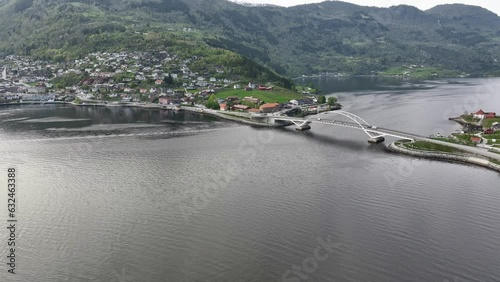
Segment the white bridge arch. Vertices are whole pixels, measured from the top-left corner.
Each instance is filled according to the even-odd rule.
[[[325,112],[322,114],[329,114],[340,115],[344,117],[346,117],[351,120],[356,124],[358,125],[360,130],[362,130],[371,138],[383,137],[385,135],[375,135],[371,133],[370,134],[370,130],[366,130],[372,127],[369,123],[362,118],[352,113],[344,111],[328,111],[330,112]],[[308,118],[307,120],[313,119],[315,118],[317,119],[320,114],[316,115]]]
[[[336,110],[338,111],[329,111],[318,114],[305,119],[303,118],[298,118],[282,116],[275,116],[273,117],[275,121],[287,121],[292,123],[301,128],[306,127],[313,123],[331,125],[351,128],[364,131],[369,137],[375,139],[388,136],[411,141],[415,140],[416,135],[398,131],[389,129],[383,129],[371,125],[364,119],[350,112],[342,111]],[[329,114],[341,116],[350,120],[352,122],[348,122],[337,120],[324,120],[322,117]]]

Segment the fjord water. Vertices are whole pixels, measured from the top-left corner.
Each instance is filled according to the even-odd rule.
[[[483,169],[464,165],[416,159],[387,153],[385,145],[370,145],[362,132],[313,124],[311,132],[297,132],[291,128],[282,130],[253,128],[193,114],[122,108],[100,108],[44,105],[0,108],[1,172],[14,165],[18,171],[18,238],[16,275],[7,274],[7,231],[0,232],[0,281],[384,281],[500,281],[500,174]],[[427,135],[435,132],[450,133],[458,129],[447,117],[482,108],[500,113],[499,79],[410,82],[366,79],[344,89],[336,89],[352,81],[332,79],[316,79],[326,92],[335,91],[347,110],[359,115],[375,125]],[[313,258],[320,241],[331,242],[333,246],[326,259],[319,261]],[[305,259],[308,272],[290,275],[284,280],[282,275],[294,265],[301,267]],[[1,175],[1,202],[6,205],[6,175]],[[0,217],[4,223],[7,219],[5,206]]]

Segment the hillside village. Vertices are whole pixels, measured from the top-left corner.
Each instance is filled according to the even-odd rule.
[[[258,112],[267,112],[293,106],[314,105],[318,100],[314,97],[305,97],[314,90],[310,88],[302,88],[296,91],[276,86],[271,82],[257,82],[245,80],[239,75],[228,72],[223,66],[213,66],[200,68],[196,63],[201,59],[197,57],[184,58],[164,52],[149,52],[93,53],[83,58],[67,63],[63,62],[57,63],[10,55],[0,62],[2,73],[0,80],[0,103],[39,102],[107,103],[119,104],[136,103],[146,103],[164,105],[206,105],[211,97],[216,99],[218,106],[212,107],[227,110]],[[191,69],[194,64],[197,71]]]
[[[27,57],[9,56],[5,59],[3,68],[7,67],[7,74],[5,80],[13,82],[9,84],[4,84],[0,93],[20,93],[39,94],[27,99],[46,100],[48,96],[73,94],[84,99],[101,99],[105,100],[114,98],[129,99],[133,101],[146,101],[145,95],[149,98],[157,96],[162,93],[171,94],[175,86],[193,90],[199,88],[208,88],[219,87],[232,81],[225,76],[224,70],[216,67],[203,73],[191,71],[188,66],[198,58],[194,57],[182,60],[166,52],[100,53],[93,53],[80,60],[75,60],[70,63],[55,63],[44,61],[34,61]]]

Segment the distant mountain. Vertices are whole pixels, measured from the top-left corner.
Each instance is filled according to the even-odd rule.
[[[77,56],[93,50],[117,50],[174,47],[179,43],[206,44],[215,47],[231,50],[255,60],[280,73],[290,76],[323,72],[345,72],[355,74],[368,74],[406,65],[425,65],[434,69],[477,74],[500,74],[500,17],[484,8],[457,4],[438,6],[427,11],[404,5],[387,8],[364,7],[348,3],[333,1],[285,8],[276,6],[245,6],[225,0],[0,0],[0,52],[14,53],[45,57],[59,56],[66,58]]]

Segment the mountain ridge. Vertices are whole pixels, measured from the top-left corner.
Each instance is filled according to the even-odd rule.
[[[400,5],[387,8],[367,7],[339,1],[332,1],[288,7],[272,6],[246,6],[226,0],[107,0],[103,1],[83,0],[8,0],[0,3],[0,22],[5,28],[0,31],[0,52],[50,57],[51,52],[63,53],[68,57],[81,55],[88,48],[94,50],[141,48],[123,39],[101,45],[101,41],[112,41],[113,37],[124,37],[137,33],[149,33],[168,38],[176,36],[189,40],[195,38],[213,47],[228,49],[254,60],[283,75],[292,76],[325,72],[339,72],[355,74],[372,74],[403,65],[421,65],[457,73],[500,75],[500,17],[484,8],[458,4],[442,5],[423,11],[412,6]],[[195,34],[188,35],[182,32],[184,27],[196,30]],[[95,42],[96,37],[104,37],[100,42]]]

